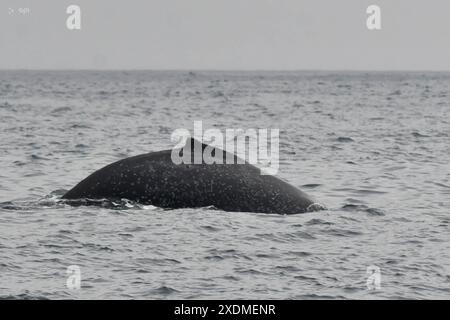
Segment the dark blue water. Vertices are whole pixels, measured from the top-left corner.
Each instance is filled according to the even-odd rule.
[[[46,72],[0,71],[0,298],[79,298],[126,299],[274,298],[278,299],[345,298],[385,299],[390,298],[441,299],[450,297],[450,91],[450,73],[206,72]],[[280,176],[327,206],[328,210],[292,216],[224,212],[207,208],[165,211],[158,208],[130,203],[117,207],[70,207],[59,200],[61,194],[92,172],[112,162],[129,156],[173,147],[169,135],[177,128],[193,129],[193,121],[202,120],[205,128],[280,128]],[[67,289],[67,266],[78,265],[81,271],[81,289]],[[380,289],[368,290],[366,269],[371,266],[380,267],[381,280]]]

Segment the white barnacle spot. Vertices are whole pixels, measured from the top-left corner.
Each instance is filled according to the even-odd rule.
[[[306,208],[306,212],[313,212],[322,210],[326,210],[327,208],[323,205],[318,203],[314,203],[310,205]]]

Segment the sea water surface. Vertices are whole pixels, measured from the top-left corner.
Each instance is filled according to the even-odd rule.
[[[319,299],[444,299],[450,296],[450,73],[352,72],[271,72],[41,71],[0,71],[0,298],[77,299]],[[127,202],[117,207],[71,207],[60,200],[61,195],[93,171],[119,159],[143,153],[171,148],[170,134],[177,128],[193,129],[193,123],[201,120],[206,128],[280,128],[280,166],[278,176],[305,191],[329,210],[289,216],[268,214],[224,212],[211,208],[167,210]],[[67,288],[67,267],[77,265],[81,272],[81,289]],[[379,267],[381,278],[380,287],[370,290],[367,286],[367,267]]]

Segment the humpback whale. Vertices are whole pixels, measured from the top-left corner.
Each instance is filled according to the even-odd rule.
[[[64,195],[63,199],[73,200],[78,199],[126,199],[140,203],[169,209],[204,207],[212,206],[223,211],[289,214],[303,213],[319,209],[310,197],[297,188],[272,175],[262,175],[260,169],[244,161],[240,162],[217,164],[208,164],[203,161],[197,164],[175,164],[171,157],[173,150],[165,150],[146,154],[138,155],[115,162],[93,173],[79,183]],[[208,146],[190,137],[184,146],[177,150],[182,156],[186,148],[189,144],[192,150],[201,143],[202,151]],[[226,151],[219,149],[224,158],[228,155]],[[212,147],[212,155],[218,148]],[[234,159],[238,159],[236,155],[230,154]]]

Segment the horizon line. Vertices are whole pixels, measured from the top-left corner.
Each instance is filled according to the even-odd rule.
[[[97,71],[129,71],[164,72],[359,72],[363,73],[366,72],[408,72],[412,73],[433,72],[450,72],[450,69],[440,69],[442,70],[434,69],[344,69],[313,69],[315,68],[307,69],[256,69],[219,69],[197,68],[108,68],[36,68],[0,68],[0,71]]]

